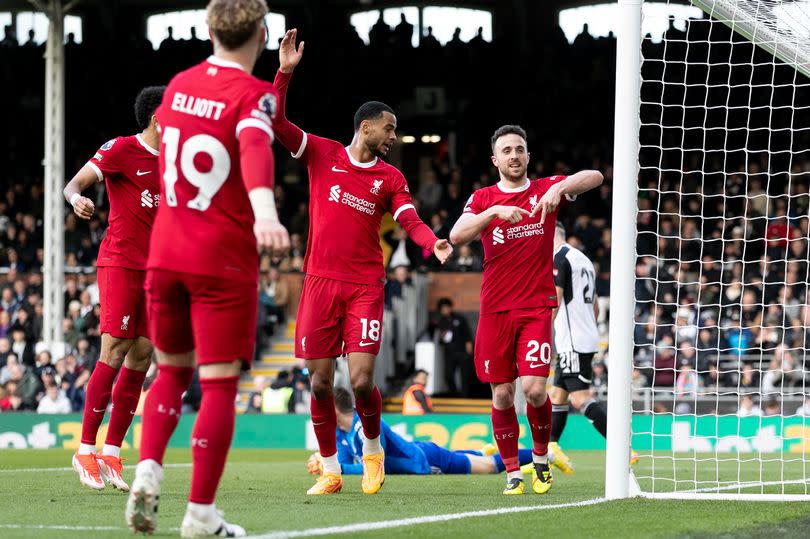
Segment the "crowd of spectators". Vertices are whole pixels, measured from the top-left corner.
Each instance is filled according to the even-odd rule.
[[[681,106],[642,108],[642,139],[655,141],[641,150],[637,261],[634,387],[654,386],[684,397],[733,385],[763,396],[789,388],[803,388],[807,378],[804,359],[810,316],[808,301],[808,161],[801,149],[810,147],[804,119],[774,108],[715,119],[712,105],[789,102],[800,108],[808,103],[808,87],[784,84],[787,73],[761,60],[761,53],[738,43],[732,61],[742,58],[739,70],[728,70],[730,31],[693,23],[688,38],[715,45],[716,71],[701,64],[686,71],[681,63],[662,61],[700,53],[699,47],[682,50],[686,34],[670,28],[666,46],[645,41],[644,102],[655,103],[666,85],[665,99]],[[560,214],[572,242],[594,260],[597,292],[602,301],[600,329],[607,330],[611,245],[612,141],[615,41],[612,37],[595,39],[584,31],[570,46],[561,31],[533,33],[514,64],[536,66],[505,84],[483,83],[481,66],[511,53],[497,38],[490,44],[479,37],[466,44],[456,38],[443,47],[427,35],[413,48],[404,31],[376,25],[367,46],[346,22],[307,44],[307,56],[290,91],[288,115],[307,130],[348,142],[350,117],[358,102],[375,96],[402,110],[400,129],[457,134],[452,152],[446,139],[437,144],[400,144],[391,160],[406,173],[418,212],[439,237],[446,237],[472,191],[498,181],[489,159],[489,134],[504,122],[523,123],[529,132],[530,177],[565,174],[584,168],[601,169],[607,181]],[[14,127],[42,114],[42,84],[0,86],[0,97],[17,105],[0,125],[0,138],[10,156],[2,173],[9,181],[0,199],[0,357],[0,409],[35,409],[39,406],[81,409],[84,385],[98,354],[98,292],[92,267],[107,224],[108,207],[102,183],[95,188],[96,215],[87,223],[66,212],[65,351],[57,358],[42,357],[42,220],[41,139],[38,130],[19,130]],[[208,55],[208,44],[198,39],[165,41],[156,51],[141,37],[106,66],[120,82],[110,87],[90,83],[97,74],[77,67],[101,55],[99,45],[88,43],[67,46],[67,175],[78,169],[106,139],[133,131],[129,102],[141,86],[166,82],[170,75]],[[265,337],[283,319],[289,295],[278,272],[301,271],[309,228],[306,171],[283,152],[278,152],[278,212],[291,233],[292,252],[282,260],[261,259],[260,315]],[[459,248],[451,262],[441,269],[395,225],[382,238],[390,249],[387,301],[401,292],[413,271],[482,271],[481,244]],[[44,67],[35,46],[0,46],[0,74],[39,81]],[[442,87],[448,108],[439,117],[412,113],[414,87]],[[386,92],[365,95],[352,83],[323,87],[324,80],[361,81],[371,65]],[[266,390],[299,389],[296,373],[252,395],[249,409],[262,409]],[[257,76],[271,80],[276,66],[275,51],[266,52],[256,67]],[[723,135],[690,128],[713,122],[726,127]],[[728,93],[714,92],[710,82],[731,81]],[[777,83],[773,90],[766,84],[745,90],[751,80]],[[606,364],[594,365],[595,378],[603,380]],[[667,130],[659,126],[671,120],[683,128]],[[789,120],[791,139],[786,139],[782,129]],[[334,62],[339,56],[357,61]]]

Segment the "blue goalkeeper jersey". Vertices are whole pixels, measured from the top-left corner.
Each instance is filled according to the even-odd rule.
[[[381,420],[381,444],[385,453],[385,472],[393,474],[431,474],[431,467],[425,454],[417,444],[406,440],[392,430],[385,421]],[[337,428],[337,456],[344,474],[362,474],[362,455],[363,443],[365,438],[359,416],[355,413],[350,432],[345,432]]]

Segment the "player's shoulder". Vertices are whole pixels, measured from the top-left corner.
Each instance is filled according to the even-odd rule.
[[[555,254],[553,260],[553,266],[557,269],[571,269],[571,261],[570,256],[572,247],[566,243],[561,246],[559,250]]]
[[[109,159],[113,158],[115,156],[131,152],[133,147],[134,136],[117,136],[100,145],[96,155],[101,155]]]

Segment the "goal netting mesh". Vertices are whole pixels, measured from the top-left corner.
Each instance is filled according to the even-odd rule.
[[[810,311],[808,247],[810,195],[810,1],[694,0],[706,14],[686,20],[682,28],[671,25],[660,42],[646,35],[642,41],[642,68],[633,387],[633,447],[641,457],[633,472],[644,496],[791,497],[810,495],[810,395]],[[660,12],[644,11],[646,21]]]

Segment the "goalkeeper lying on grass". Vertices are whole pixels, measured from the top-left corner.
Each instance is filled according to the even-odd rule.
[[[385,454],[385,474],[493,474],[503,472],[505,468],[503,461],[491,444],[485,445],[480,451],[470,450],[462,450],[450,451],[431,442],[416,441],[410,442],[393,432],[386,422],[381,422],[381,441]],[[343,474],[362,474],[362,457],[363,437],[362,426],[353,406],[351,393],[340,387],[334,389],[334,396],[337,415],[337,441],[338,457]],[[308,471],[315,476],[323,472],[318,453],[314,453],[307,462]],[[531,449],[519,450],[519,458],[521,465],[532,463]],[[550,462],[553,458],[550,454]]]

